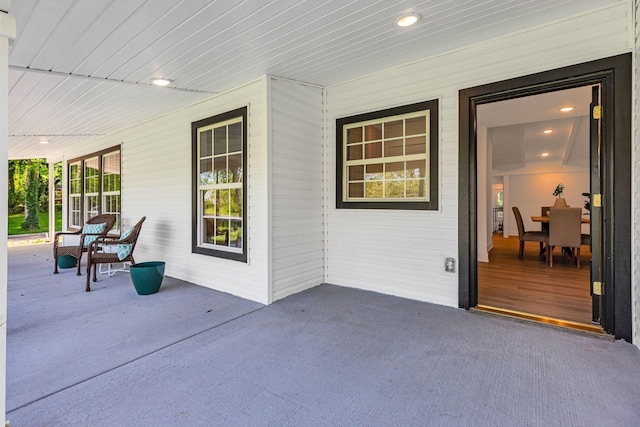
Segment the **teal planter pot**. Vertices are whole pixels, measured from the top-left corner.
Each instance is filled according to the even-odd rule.
[[[76,267],[77,263],[77,259],[75,257],[68,255],[63,255],[59,257],[57,261],[58,265],[58,269],[59,268],[63,269]]]
[[[165,262],[161,261],[154,261],[139,263],[130,266],[130,272],[131,278],[137,293],[140,295],[147,295],[157,293],[159,290],[164,276],[165,266]]]

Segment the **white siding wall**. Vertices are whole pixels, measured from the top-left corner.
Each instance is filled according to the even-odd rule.
[[[371,290],[453,306],[458,306],[458,274],[443,273],[443,257],[451,254],[457,258],[458,242],[457,226],[458,216],[458,91],[465,88],[627,52],[632,48],[629,30],[632,22],[628,5],[620,4],[564,21],[543,26],[379,73],[327,88],[327,135],[330,151],[326,171],[329,175],[328,252],[327,276],[330,283]],[[335,209],[335,122],[337,118],[435,98],[440,99],[440,171],[439,175],[440,209],[434,212]]]
[[[270,78],[270,123],[271,193],[272,299],[276,300],[322,283],[324,276],[323,171],[323,110],[323,91],[319,88],[276,78]]]
[[[640,282],[640,239],[640,147],[639,143],[640,139],[640,89],[639,85],[640,79],[640,25],[637,20],[640,15],[640,1],[636,0],[634,3],[636,20],[635,23],[635,58],[634,89],[635,111],[633,123],[632,164],[632,236],[635,236],[631,240],[634,246],[632,250],[632,297],[633,317],[633,341],[640,349]]]
[[[167,261],[165,274],[263,303],[268,303],[268,253],[267,140],[266,79],[261,79],[146,123],[104,138],[91,151],[122,143],[122,211],[124,228],[131,226],[143,216],[147,217],[134,254],[137,261],[160,260]],[[191,172],[191,123],[218,114],[248,105],[248,235],[248,262],[246,263],[191,253]]]

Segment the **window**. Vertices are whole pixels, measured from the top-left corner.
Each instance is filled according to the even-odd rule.
[[[193,215],[192,252],[246,262],[246,168],[246,149],[247,107],[239,109],[192,123],[193,187]]]
[[[80,158],[69,161],[68,166],[68,228],[80,228],[87,219],[99,214],[116,214],[116,220],[112,232],[120,232],[120,220],[121,216],[120,199],[121,184],[120,175],[120,147],[115,147]]]
[[[432,100],[415,104],[338,119],[336,123],[336,177],[336,208],[415,209],[438,210],[438,173],[438,100]]]

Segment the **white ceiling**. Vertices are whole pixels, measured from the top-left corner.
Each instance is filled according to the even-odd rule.
[[[8,12],[17,19],[17,38],[11,47],[9,61],[9,158],[47,157],[58,158],[70,147],[83,143],[91,151],[91,143],[99,137],[167,113],[264,75],[270,74],[320,85],[330,85],[384,69],[619,2],[623,0],[293,0],[13,0]],[[419,13],[423,18],[413,28],[400,28],[394,25],[395,19],[407,12]],[[150,87],[150,79],[163,76],[173,81],[173,89]],[[52,142],[45,146],[36,141],[45,138]]]
[[[508,173],[515,170],[522,171],[532,167],[538,172],[544,172],[544,166],[551,170],[559,165],[589,168],[589,115],[592,92],[591,86],[586,86],[538,95],[523,97],[501,102],[479,105],[477,115],[477,127],[488,127],[488,139],[492,147],[493,171]],[[575,107],[571,112],[560,112],[561,107]],[[545,134],[544,130],[552,130],[550,134]],[[549,153],[544,158],[541,153]]]

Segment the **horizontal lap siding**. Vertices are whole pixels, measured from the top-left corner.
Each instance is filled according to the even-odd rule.
[[[490,41],[327,88],[327,131],[329,153],[326,172],[328,176],[328,250],[327,281],[334,284],[365,289],[452,306],[458,306],[458,275],[444,272],[444,258],[448,256],[458,257],[458,91],[465,88],[623,53],[630,50],[627,30],[630,22],[627,5],[622,4],[594,12]],[[431,99],[440,99],[439,145],[439,197],[440,207],[438,211],[400,211],[335,209],[335,122],[337,118],[413,103]]]
[[[122,210],[125,226],[133,225],[142,215],[147,217],[135,251],[136,261],[166,260],[166,274],[180,279],[263,303],[268,302],[267,265],[267,219],[266,89],[265,79],[257,81],[157,119],[111,136],[101,141],[105,147],[122,142]],[[191,148],[191,123],[209,117],[235,109],[248,105],[248,240],[248,262],[246,263],[191,253],[191,177],[192,171]]]
[[[271,82],[270,102],[271,118],[271,179],[272,287],[273,301],[322,283],[324,275],[323,173],[322,106],[322,89],[281,79],[273,78]]]

